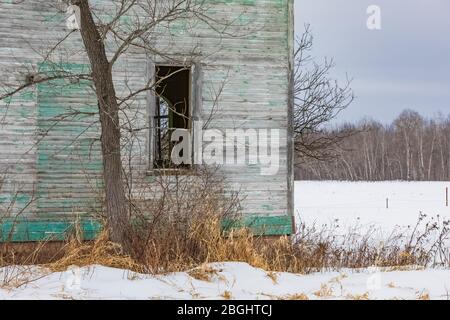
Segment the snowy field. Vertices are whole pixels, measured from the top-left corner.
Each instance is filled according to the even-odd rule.
[[[69,271],[52,273],[38,267],[20,268],[13,267],[0,269],[0,300],[5,299],[449,299],[450,279],[450,269],[423,269],[411,267],[401,269],[381,269],[373,268],[357,270],[344,269],[339,272],[324,272],[307,275],[301,275],[285,273],[270,273],[263,270],[254,268],[244,263],[217,263],[206,266],[206,277],[198,277],[198,272],[190,271],[158,276],[141,275],[129,271],[98,266],[79,268],[75,267]],[[445,206],[445,189],[450,183],[436,182],[392,182],[370,183],[330,182],[296,182],[296,203],[297,221],[319,225],[338,226],[337,232],[356,225],[363,226],[375,225],[383,232],[389,232],[397,226],[401,227],[414,226],[420,213],[427,214],[429,218],[450,219],[450,209]],[[386,198],[389,202],[389,208],[386,208]]]
[[[177,273],[161,276],[148,276],[127,271],[99,266],[92,266],[60,273],[50,273],[38,268],[22,271],[14,270],[19,276],[0,268],[0,279],[6,272],[11,280],[10,288],[6,285],[0,288],[0,300],[5,299],[267,299],[418,299],[449,299],[450,270],[408,270],[404,271],[386,270],[347,270],[307,275],[300,275],[285,273],[268,273],[244,263],[217,263],[208,265],[209,279],[198,280],[191,276],[189,272]]]
[[[340,229],[344,230],[357,224],[363,226],[373,225],[379,227],[384,232],[388,233],[395,227],[401,227],[414,226],[418,220],[420,213],[427,214],[426,220],[433,218],[450,219],[450,207],[446,207],[446,187],[450,187],[450,182],[347,182],[325,181],[297,181],[295,185],[295,206],[297,222],[303,222],[309,225],[313,224],[320,225],[339,225]]]

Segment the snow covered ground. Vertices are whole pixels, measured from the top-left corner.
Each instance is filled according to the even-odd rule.
[[[217,263],[211,264],[196,272],[186,272],[157,276],[137,274],[129,271],[98,266],[79,268],[75,267],[65,272],[52,273],[37,267],[6,268],[0,269],[0,300],[5,299],[448,299],[450,287],[450,269],[432,269],[408,268],[400,270],[396,269],[381,269],[342,270],[338,272],[324,272],[307,275],[301,275],[285,273],[272,273],[252,267],[244,263]],[[414,226],[420,213],[426,214],[430,217],[439,215],[440,219],[450,219],[450,208],[445,206],[445,189],[450,183],[438,182],[393,182],[371,183],[329,182],[296,182],[296,202],[297,220],[304,222],[308,225],[317,224],[339,225],[340,231],[356,224],[363,226],[375,225],[382,231],[390,232],[395,226]],[[386,208],[386,199],[389,199],[389,209]]]
[[[295,205],[297,222],[304,222],[308,225],[336,224],[334,220],[338,220],[338,224],[342,230],[357,224],[364,226],[373,225],[378,227],[383,231],[387,233],[397,226],[401,227],[414,226],[418,219],[420,213],[426,214],[428,219],[440,217],[440,219],[450,219],[450,207],[446,207],[445,189],[450,186],[450,182],[347,182],[325,181],[297,181],[295,185]],[[385,208],[387,198],[389,208]]]
[[[284,273],[268,273],[244,263],[215,263],[205,267],[209,276],[200,281],[186,273],[177,273],[160,276],[148,276],[127,271],[99,266],[92,266],[59,273],[50,273],[35,267],[31,270],[22,271],[17,278],[9,274],[11,280],[10,287],[4,284],[0,290],[0,300],[5,299],[449,299],[450,270],[408,270],[404,271],[386,270],[343,270],[339,272],[331,272],[303,275]],[[0,268],[0,278],[9,271]]]

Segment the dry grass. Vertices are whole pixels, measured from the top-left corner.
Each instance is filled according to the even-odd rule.
[[[43,265],[54,271],[61,271],[73,265],[82,266],[94,264],[133,270],[137,272],[157,274],[189,270],[193,278],[208,281],[215,272],[204,267],[207,263],[233,261],[244,262],[267,271],[267,275],[276,284],[277,278],[276,272],[289,272],[305,274],[326,269],[337,270],[344,268],[363,268],[376,266],[382,270],[408,270],[434,266],[449,266],[449,221],[433,221],[425,223],[425,216],[421,214],[417,225],[410,230],[393,234],[382,242],[377,240],[372,229],[363,233],[357,227],[345,233],[336,234],[334,226],[300,226],[297,235],[268,241],[253,235],[248,229],[237,229],[224,232],[222,223],[223,219],[235,219],[239,217],[239,200],[236,196],[223,197],[224,193],[216,177],[206,174],[198,177],[170,177],[169,182],[163,179],[159,182],[159,190],[165,190],[153,199],[134,202],[132,222],[128,227],[127,252],[118,244],[109,241],[107,232],[102,233],[96,241],[86,242],[75,236],[62,243],[43,243],[22,245],[28,250],[16,250],[16,245],[4,244],[0,253],[0,266],[17,264],[24,265]],[[318,294],[330,294],[325,287]],[[143,190],[148,194],[155,194],[150,190]]]
[[[197,280],[209,282],[211,282],[214,276],[217,276],[221,270],[217,270],[207,265],[203,265],[201,266],[193,269],[189,271],[188,270],[188,275]]]
[[[307,295],[303,293],[299,293],[299,294],[288,295],[281,297],[277,298],[280,300],[302,300],[307,301],[305,300],[310,300],[308,296]]]
[[[333,295],[333,291],[332,288],[325,284],[322,284],[320,289],[314,292],[313,294],[318,297],[323,298],[330,297]]]
[[[422,293],[421,291],[418,295],[417,300],[430,300],[430,297],[428,292],[424,291]]]
[[[41,274],[29,266],[21,266],[13,265],[15,266],[10,266],[3,268],[0,272],[0,288],[8,290],[18,288],[40,278],[46,274]]]
[[[25,243],[13,243],[5,242],[0,244],[0,267],[16,264],[21,265],[33,265],[46,263],[63,257],[64,253],[63,248],[66,243],[56,242],[47,242]]]
[[[278,282],[278,276],[276,272],[268,272],[267,271],[266,276],[271,279],[274,284],[277,284]]]
[[[96,240],[92,242],[84,242],[75,237],[69,240],[61,249],[64,253],[62,257],[46,264],[44,266],[54,272],[64,271],[71,266],[76,266],[81,267],[95,264],[124,269],[140,272],[144,271],[143,266],[135,261],[128,255],[123,254],[121,246],[108,240],[108,232],[102,232]]]
[[[366,293],[357,295],[352,295],[350,294],[346,296],[346,299],[351,300],[370,300],[369,294],[367,291]]]
[[[84,242],[74,236],[64,243],[42,243],[34,244],[34,249],[28,244],[28,256],[3,249],[0,259],[2,265],[20,264],[25,265],[41,264],[53,271],[62,271],[73,265],[82,266],[95,264],[126,269],[142,273],[163,273],[190,270],[189,273],[193,278],[209,282],[218,271],[207,266],[208,263],[233,261],[244,262],[267,271],[267,277],[277,284],[277,272],[291,272],[305,274],[325,269],[362,268],[377,265],[382,271],[419,270],[427,266],[435,266],[436,257],[429,250],[426,256],[424,247],[407,247],[397,238],[397,242],[384,241],[384,246],[375,246],[368,236],[353,236],[351,242],[312,229],[302,228],[303,233],[294,238],[282,237],[275,241],[262,241],[245,229],[236,230],[226,233],[222,229],[219,216],[210,211],[188,223],[184,233],[176,234],[174,230],[182,227],[168,223],[166,233],[160,225],[157,232],[148,237],[147,246],[135,241],[134,253],[125,254],[121,246],[110,241],[106,232],[102,233],[96,241]],[[319,296],[330,295],[328,286],[316,292]]]
[[[224,291],[224,294],[223,292],[222,297],[226,300],[231,300],[233,297],[231,292],[229,291]]]

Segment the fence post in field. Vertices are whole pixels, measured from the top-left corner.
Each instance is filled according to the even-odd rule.
[[[389,209],[389,198],[386,198],[386,209]]]
[[[446,207],[450,206],[449,205],[449,200],[448,187],[446,187]]]

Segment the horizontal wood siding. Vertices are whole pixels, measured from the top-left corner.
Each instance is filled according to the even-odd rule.
[[[37,212],[39,216],[44,217],[66,215],[85,215],[89,212],[93,214],[100,211],[102,162],[98,128],[97,103],[89,81],[81,81],[73,83],[67,80],[55,80],[37,85],[38,130],[39,138],[37,149],[37,175],[36,194]],[[75,74],[88,73],[90,68],[85,64],[67,64],[54,66],[47,64],[39,64],[39,71],[50,75],[56,69]]]
[[[288,137],[289,94],[292,42],[291,0],[209,0],[208,13],[218,20],[233,19],[240,24],[235,36],[224,34],[220,35],[205,23],[196,23],[193,29],[186,29],[190,21],[176,21],[157,31],[155,48],[167,52],[169,56],[197,65],[200,74],[196,75],[202,82],[197,94],[195,115],[201,120],[208,120],[214,104],[214,93],[225,83],[216,115],[209,125],[210,129],[280,129],[280,169],[275,176],[262,176],[260,166],[223,166],[222,171],[231,187],[227,191],[241,190],[244,212],[247,217],[274,217],[285,224],[281,233],[290,233],[292,208],[289,198],[292,191],[289,177],[292,173]],[[49,83],[27,90],[0,104],[0,177],[3,172],[4,182],[0,190],[0,210],[18,215],[27,221],[69,220],[76,216],[94,216],[101,208],[101,158],[98,140],[100,135],[97,117],[89,114],[96,111],[96,99],[88,83]],[[55,10],[55,5],[64,9],[64,5],[42,0],[15,1],[11,0],[0,0],[0,81],[14,84],[23,83],[25,75],[31,71],[49,67],[42,64],[45,50],[53,46],[67,34],[64,11]],[[122,118],[122,123],[134,130],[124,131],[123,143],[125,170],[132,173],[137,180],[152,182],[152,177],[147,175],[149,164],[149,136],[148,127],[150,95],[138,95]],[[148,77],[149,58],[155,63],[164,63],[162,59],[132,47],[114,66],[114,78],[119,96],[127,96],[130,88],[141,88]],[[75,72],[85,69],[88,64],[79,33],[75,31],[50,57],[62,68]],[[105,6],[105,18],[110,9],[110,1],[90,1],[97,6]],[[76,109],[87,114],[71,117],[60,117]],[[133,192],[139,194],[144,188],[137,183]],[[111,43],[107,47],[111,53],[115,46]],[[187,53],[196,52],[193,57]]]

